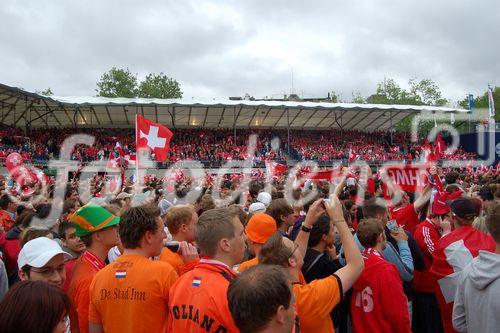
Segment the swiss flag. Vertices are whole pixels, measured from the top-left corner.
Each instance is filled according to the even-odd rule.
[[[155,155],[156,160],[163,162],[167,159],[169,149],[170,141],[173,135],[173,133],[166,127],[160,124],[151,121],[139,115],[136,115],[136,149],[138,150],[142,148],[149,148]]]

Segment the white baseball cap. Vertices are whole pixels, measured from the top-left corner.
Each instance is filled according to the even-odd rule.
[[[272,195],[266,192],[260,192],[257,197],[257,201],[258,201],[262,203],[267,207],[271,203],[272,199]]]
[[[248,209],[248,212],[252,214],[255,213],[265,213],[266,209],[266,207],[263,203],[259,202],[255,202],[250,205]]]
[[[62,249],[57,242],[53,240],[46,237],[39,237],[27,242],[21,250],[18,257],[18,267],[21,268],[27,265],[32,266],[30,267],[40,268],[44,266],[55,256],[62,253],[67,261],[73,257],[70,254],[62,250]]]

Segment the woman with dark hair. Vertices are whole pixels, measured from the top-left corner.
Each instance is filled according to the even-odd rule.
[[[68,316],[70,309],[70,303],[69,299],[61,289],[41,281],[22,281],[15,284],[8,292],[0,305],[0,332],[7,333],[15,333],[19,332],[28,333],[63,333],[68,331],[69,327],[69,320]]]

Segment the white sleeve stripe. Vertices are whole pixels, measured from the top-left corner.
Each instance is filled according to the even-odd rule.
[[[430,253],[432,254],[434,251],[434,244],[431,239],[430,236],[429,228],[427,227],[423,227],[423,230],[424,240],[427,246]]]

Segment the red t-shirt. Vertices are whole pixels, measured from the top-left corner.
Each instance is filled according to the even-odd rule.
[[[434,275],[429,272],[433,262],[433,254],[441,235],[439,231],[439,226],[435,225],[430,219],[426,219],[415,228],[414,237],[424,256],[425,270],[421,272],[415,270],[414,273],[413,285],[415,290],[421,292],[434,293],[436,282]]]
[[[391,208],[390,211],[391,218],[395,220],[399,225],[404,226],[404,229],[408,231],[413,233],[414,229],[419,223],[419,218],[417,213],[414,207],[414,204],[409,204],[408,206],[404,207],[395,208]]]
[[[361,275],[353,287],[353,293],[351,301],[351,308],[353,331],[360,333],[382,332],[386,333],[395,332],[393,333],[410,332],[410,323],[406,297],[403,290],[402,283],[395,265],[385,261],[381,255],[374,249],[365,249],[363,255],[365,267]]]

